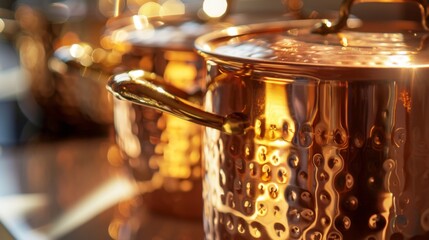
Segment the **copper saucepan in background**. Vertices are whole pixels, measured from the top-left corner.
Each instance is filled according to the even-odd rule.
[[[171,115],[164,114],[160,111],[145,107],[126,101],[114,99],[114,121],[116,141],[122,152],[125,160],[142,192],[145,207],[156,212],[184,218],[202,219],[202,211],[201,152],[201,127]],[[183,16],[179,17],[162,18],[156,17],[148,18],[137,15],[109,20],[105,35],[107,40],[111,42],[112,48],[121,50],[122,60],[119,68],[125,70],[140,68],[153,72],[164,77],[156,79],[159,84],[168,84],[170,90],[184,98],[199,105],[202,99],[201,90],[204,61],[193,49],[193,43],[196,38],[216,26],[194,21]]]
[[[98,1],[83,1],[76,5],[69,3],[56,3],[39,5],[35,4],[29,5],[22,3],[17,5],[16,17],[20,30],[16,37],[16,46],[19,52],[22,67],[26,70],[29,82],[31,99],[34,99],[34,112],[39,112],[40,118],[38,125],[40,129],[39,139],[59,139],[67,137],[84,137],[107,136],[113,121],[107,100],[108,96],[102,86],[106,83],[108,74],[104,78],[90,76],[89,72],[95,69],[101,73],[106,71],[100,68],[101,64],[95,68],[96,57],[92,58],[93,51],[100,49],[99,38],[107,17],[100,12],[97,6]]]

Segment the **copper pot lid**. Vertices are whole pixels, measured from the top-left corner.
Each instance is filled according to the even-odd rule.
[[[202,55],[233,62],[254,64],[256,66],[263,64],[269,68],[281,68],[293,66],[349,68],[425,68],[429,67],[429,55],[428,40],[429,34],[424,20],[422,25],[410,22],[398,21],[379,24],[366,22],[355,19],[348,19],[348,9],[347,14],[342,14],[336,24],[332,24],[326,20],[300,20],[279,22],[233,27],[205,35],[197,39],[196,47]],[[343,7],[350,7],[353,0],[343,1]],[[321,23],[326,23],[321,27],[314,27]],[[347,27],[337,25],[345,25],[348,21]]]
[[[140,15],[135,15],[131,16],[111,19],[107,24],[105,34],[110,40],[116,44],[123,44],[125,43],[137,47],[161,48],[168,49],[192,49],[194,48],[193,44],[196,38],[213,30],[224,28],[229,26],[222,22],[210,23],[195,20],[186,16],[160,17],[150,17],[150,18]]]

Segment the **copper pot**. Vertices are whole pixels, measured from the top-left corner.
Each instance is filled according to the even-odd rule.
[[[168,114],[164,114],[160,111],[118,99],[114,99],[114,121],[116,141],[122,152],[126,163],[140,188],[145,207],[155,212],[182,218],[202,219],[202,208],[201,153],[200,153],[202,127]],[[193,50],[193,43],[196,37],[219,25],[197,22],[184,16],[160,18],[156,17],[148,18],[141,16],[135,15],[131,17],[122,17],[110,20],[107,25],[106,40],[111,42],[112,48],[121,52],[121,60],[120,69],[125,70],[139,68],[150,71],[162,76],[155,79],[160,84],[170,86],[169,90],[182,97],[197,104],[202,101],[201,88],[201,82],[204,71],[204,59]]]
[[[205,126],[203,144],[203,180],[204,222],[206,239],[420,239],[429,238],[429,110],[429,58],[427,25],[399,21],[383,23],[382,28],[377,24],[350,19],[348,27],[344,27],[352,1],[345,1],[337,25],[324,20],[321,26],[319,20],[300,20],[232,27],[206,35],[196,40],[196,47],[206,61],[207,69],[204,110],[193,106],[156,83],[150,73],[138,70],[113,76],[109,83],[109,89],[116,97],[155,108]]]

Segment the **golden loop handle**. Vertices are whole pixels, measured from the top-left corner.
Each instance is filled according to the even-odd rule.
[[[425,30],[429,30],[428,20],[428,7],[427,0],[343,0],[343,1],[340,7],[338,20],[334,23],[332,23],[326,19],[320,23],[316,25],[313,31],[314,33],[325,34],[333,33],[338,32],[346,26],[352,5],[356,3],[362,3],[377,2],[386,3],[395,2],[400,3],[413,2],[417,3],[420,9],[421,13],[421,21],[422,25]]]
[[[227,134],[243,134],[246,128],[249,126],[247,118],[243,113],[233,113],[224,117],[219,115],[204,111],[186,101],[191,96],[185,97],[188,94],[179,89],[167,84],[162,84],[162,78],[153,73],[148,72],[141,70],[135,70],[115,75],[111,77],[107,85],[107,89],[116,97],[123,100],[127,100],[136,104],[142,105],[166,112],[188,121],[201,125],[219,130]]]

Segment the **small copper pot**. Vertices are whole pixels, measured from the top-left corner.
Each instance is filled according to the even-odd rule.
[[[202,127],[168,114],[127,101],[114,98],[114,121],[116,141],[121,149],[124,157],[137,183],[140,187],[145,206],[152,211],[182,218],[201,219],[202,215],[201,147]],[[214,28],[216,24],[200,23],[184,17],[158,18],[147,18],[135,15],[111,20],[107,25],[106,38],[111,44],[112,48],[121,51],[122,59],[120,69],[125,70],[140,68],[161,76],[151,79],[161,85],[165,85],[172,92],[198,105],[202,102],[201,88],[204,71],[204,59],[193,50],[193,43],[196,37]]]

